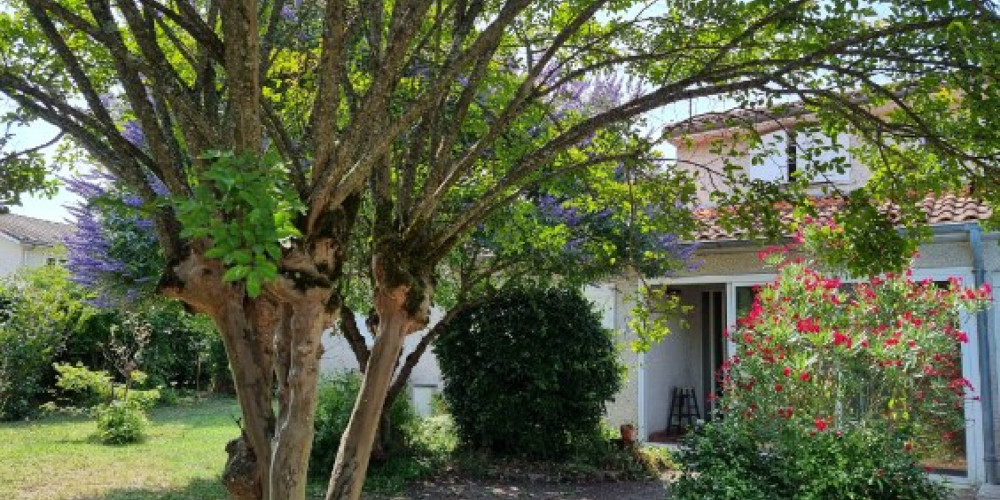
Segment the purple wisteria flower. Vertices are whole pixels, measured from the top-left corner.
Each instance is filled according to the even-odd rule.
[[[297,12],[295,8],[288,4],[282,6],[279,14],[282,18],[288,21],[294,21],[297,16]]]
[[[573,227],[578,225],[583,221],[585,214],[581,213],[577,208],[564,206],[564,203],[549,195],[540,196],[537,203],[539,211],[543,217],[553,222],[566,224],[568,226]]]
[[[137,121],[133,120],[125,122],[122,134],[125,139],[136,147],[142,147],[145,143],[145,136],[141,127]]]
[[[98,202],[120,197],[121,206],[134,207],[142,205],[143,201],[140,197],[128,194],[119,195],[108,189],[114,179],[106,173],[97,171],[64,179],[68,191],[79,196],[82,200],[67,207],[75,231],[64,240],[67,250],[67,265],[73,281],[95,292],[89,304],[101,308],[117,307],[129,303],[142,293],[134,287],[146,276],[136,276],[136,267],[114,256],[115,243],[108,227],[133,227],[151,238],[153,221],[114,212],[107,213],[107,205]],[[128,251],[139,251],[134,246],[135,241],[130,240]],[[150,176],[152,185],[155,178]]]

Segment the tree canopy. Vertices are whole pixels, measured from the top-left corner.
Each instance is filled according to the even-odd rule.
[[[17,104],[18,119],[50,122],[138,198],[156,233],[166,263],[159,289],[214,317],[226,343],[244,416],[244,434],[256,460],[259,499],[303,498],[321,337],[350,293],[344,269],[360,247],[370,256],[370,302],[377,316],[377,336],[357,406],[341,446],[326,498],[358,498],[378,418],[403,337],[425,326],[440,264],[498,216],[516,222],[526,201],[566,210],[566,183],[579,182],[618,201],[608,208],[652,223],[691,190],[672,173],[660,175],[659,204],[648,210],[612,183],[618,167],[665,164],[657,148],[666,135],[649,115],[656,110],[678,113],[694,100],[722,96],[745,108],[799,99],[829,132],[850,126],[859,130],[887,171],[871,189],[889,196],[971,182],[978,194],[995,195],[998,15],[993,3],[971,0],[824,1],[436,0],[166,0],[10,0],[0,14],[0,91]],[[880,115],[872,107],[891,102],[899,111]],[[584,203],[580,208],[595,216],[605,208]],[[635,255],[637,246],[626,237],[626,254]],[[920,142],[920,155],[902,146]]]

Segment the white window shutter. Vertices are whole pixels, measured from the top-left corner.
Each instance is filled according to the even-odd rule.
[[[787,180],[788,158],[787,151],[788,147],[788,136],[785,131],[781,130],[762,136],[761,144],[749,152],[746,173],[749,179],[773,182],[783,182]],[[759,156],[759,164],[752,160]]]

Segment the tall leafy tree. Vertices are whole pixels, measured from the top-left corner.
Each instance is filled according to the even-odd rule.
[[[15,0],[0,15],[0,91],[16,102],[22,115],[51,122],[144,201],[167,262],[159,289],[212,316],[224,337],[260,482],[255,496],[271,500],[304,498],[322,332],[338,315],[345,298],[345,270],[357,231],[369,232],[371,298],[378,322],[362,388],[325,493],[328,499],[358,499],[382,406],[404,337],[425,326],[440,264],[490,217],[530,197],[537,187],[609,164],[647,157],[659,139],[621,140],[620,124],[640,121],[651,112],[705,97],[728,96],[746,104],[805,95],[823,121],[876,124],[874,143],[890,144],[895,130],[921,138],[941,157],[966,165],[997,129],[995,68],[997,16],[992,5],[976,0],[874,2],[785,0],[769,1],[449,0],[350,1],[218,0]],[[634,85],[625,99],[606,107],[566,107],[594,75],[628,74]],[[945,109],[967,114],[986,125],[924,126]],[[864,101],[897,100],[908,110],[903,117],[876,114]],[[891,82],[913,82],[903,98]],[[362,210],[371,210],[370,228],[358,223]]]

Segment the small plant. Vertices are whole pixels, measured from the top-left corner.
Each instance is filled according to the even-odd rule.
[[[121,325],[113,328],[106,355],[107,359],[118,371],[124,382],[116,382],[109,372],[91,370],[82,365],[55,364],[54,368],[58,374],[56,386],[77,395],[79,402],[89,407],[97,420],[97,437],[102,443],[119,445],[139,441],[148,422],[144,412],[154,405],[161,395],[157,389],[139,390],[133,388],[134,384],[142,385],[148,376],[138,369],[138,362],[151,334],[151,326],[131,314]]]
[[[57,375],[56,387],[75,395],[75,406],[56,409],[54,402],[45,405],[46,410],[76,413],[86,407],[97,420],[97,437],[102,443],[119,445],[139,441],[148,422],[145,412],[154,406],[160,397],[160,391],[156,389],[141,390],[135,389],[126,389],[126,384],[115,382],[108,372],[90,370],[82,365],[54,364]],[[133,371],[129,373],[133,382],[138,383],[145,378],[145,374],[139,371]]]
[[[135,398],[126,400],[115,400],[110,403],[97,405],[92,409],[97,421],[97,437],[103,444],[120,445],[141,441],[148,422],[143,405]]]

